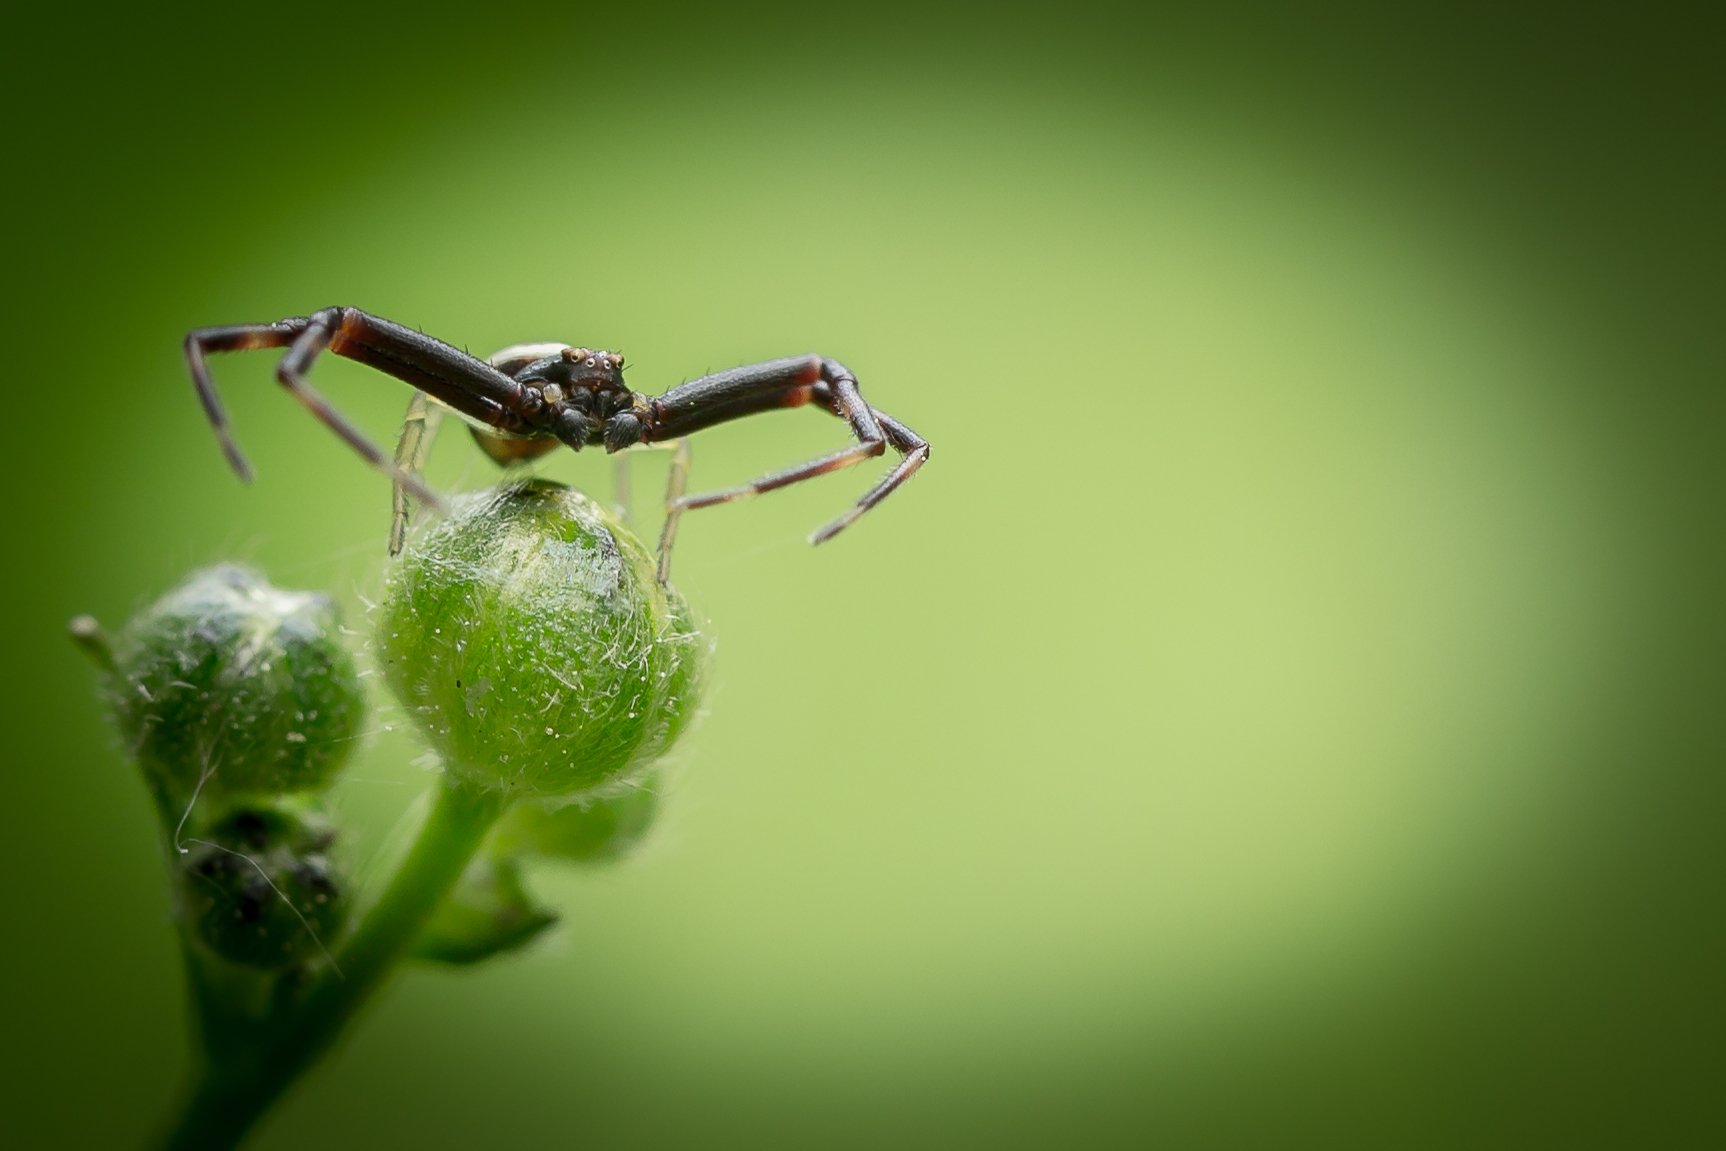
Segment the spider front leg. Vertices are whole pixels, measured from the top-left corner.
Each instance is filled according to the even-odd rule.
[[[250,469],[233,440],[206,363],[206,353],[282,347],[289,349],[277,367],[277,380],[317,418],[369,462],[423,502],[441,507],[441,501],[416,477],[407,474],[305,382],[305,376],[315,358],[325,350],[366,364],[401,380],[485,426],[511,432],[522,425],[523,389],[518,383],[491,366],[431,337],[351,307],[335,307],[273,323],[211,328],[192,332],[185,341],[186,360],[205,410],[231,465],[242,478],[250,478]]]
[[[184,355],[202,406],[230,466],[243,481],[250,482],[253,476],[252,469],[234,439],[225,409],[215,388],[206,357],[208,352],[225,352],[285,347],[293,341],[307,321],[300,317],[271,324],[250,324],[201,329],[189,333],[184,342]]]
[[[793,467],[770,473],[743,485],[694,495],[678,495],[668,501],[666,524],[661,537],[661,580],[668,576],[669,548],[680,516],[686,510],[739,501],[857,464],[891,447],[903,457],[890,473],[843,514],[811,534],[810,541],[818,544],[832,538],[901,485],[929,459],[929,444],[908,427],[864,402],[855,375],[839,362],[814,355],[767,362],[705,377],[673,389],[652,402],[654,439],[678,436],[758,412],[814,404],[848,422],[858,443]]]
[[[926,462],[930,453],[930,445],[907,426],[877,409],[870,408],[872,413],[882,428],[889,445],[901,454],[901,459],[887,475],[843,514],[813,533],[810,538],[812,545],[825,542],[849,525],[902,484]]]
[[[309,412],[375,467],[386,473],[424,502],[439,506],[440,500],[416,478],[401,471],[363,433],[338,412],[303,378],[315,357],[328,348],[345,318],[341,314],[348,309],[327,309],[308,317],[298,317],[266,325],[251,325],[196,331],[188,335],[185,347],[189,367],[202,402],[230,464],[242,479],[251,479],[251,469],[233,439],[205,361],[205,352],[241,350],[287,346],[288,350],[277,366],[276,378]]]

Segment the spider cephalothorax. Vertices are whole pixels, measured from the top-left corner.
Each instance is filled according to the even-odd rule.
[[[287,347],[276,376],[310,411],[371,463],[392,476],[398,488],[391,551],[399,548],[407,514],[406,494],[437,503],[418,475],[436,418],[431,401],[460,413],[487,454],[502,465],[533,458],[563,444],[575,449],[596,444],[613,453],[633,445],[669,442],[710,426],[767,410],[813,405],[847,421],[857,443],[737,487],[693,495],[682,494],[682,462],[674,468],[660,550],[660,574],[663,581],[679,515],[685,510],[738,500],[844,468],[892,448],[903,458],[848,511],[811,535],[816,544],[832,537],[908,479],[929,458],[929,444],[908,427],[863,400],[854,373],[836,361],[814,354],[769,361],[707,375],[652,398],[633,391],[623,382],[623,358],[615,353],[553,343],[514,345],[483,361],[422,333],[351,307],[335,307],[275,322],[203,329],[188,334],[184,349],[200,398],[232,467],[245,479],[251,472],[232,437],[205,362],[206,352]],[[369,365],[418,388],[395,458],[388,457],[305,383],[304,374],[319,353],[326,350]]]
[[[613,453],[643,440],[643,417],[652,413],[647,400],[627,387],[623,379],[623,357],[618,353],[566,346],[538,344],[506,349],[487,361],[508,372],[523,387],[520,408],[524,420],[536,431],[553,435],[558,441],[577,450],[589,444],[602,445]],[[523,354],[543,353],[521,363]]]

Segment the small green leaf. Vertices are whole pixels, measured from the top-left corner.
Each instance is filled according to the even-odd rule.
[[[659,807],[657,772],[619,792],[553,806],[531,802],[518,804],[505,814],[493,836],[499,850],[580,863],[609,863],[624,857],[648,835]]]
[[[422,929],[412,949],[413,958],[455,965],[472,964],[523,947],[555,923],[557,915],[534,904],[523,887],[515,860],[482,855],[471,863],[456,886]]]

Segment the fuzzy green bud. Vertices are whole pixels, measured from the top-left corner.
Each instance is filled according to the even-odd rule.
[[[110,709],[131,753],[166,798],[180,805],[196,792],[207,799],[316,790],[328,786],[354,746],[365,711],[364,693],[351,656],[338,640],[338,610],[326,595],[277,589],[248,568],[224,565],[197,572],[129,622],[112,643],[106,677]],[[73,634],[89,647],[93,624],[80,619]]]
[[[378,653],[386,681],[460,783],[525,799],[567,799],[600,792],[638,777],[675,740],[698,708],[701,665],[707,649],[681,596],[657,582],[654,559],[637,539],[584,494],[543,480],[506,485],[458,499],[449,514],[413,540],[390,578],[378,620]]]
[[[285,805],[260,805],[233,808],[212,826],[184,841],[185,852],[178,875],[181,911],[205,946],[231,962],[260,969],[279,969],[323,956],[345,919],[346,904],[327,854],[335,833],[320,816]]]

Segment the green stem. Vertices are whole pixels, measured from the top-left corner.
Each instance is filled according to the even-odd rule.
[[[232,1147],[293,1081],[323,1054],[392,970],[444,896],[453,887],[507,802],[497,795],[464,788],[444,777],[425,825],[382,896],[334,955],[334,969],[327,969],[303,994],[290,1002],[241,1050],[203,1051],[193,1088],[174,1124],[160,1145],[165,1150]]]

